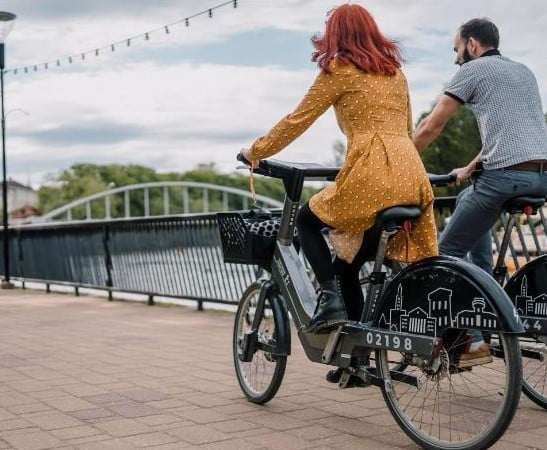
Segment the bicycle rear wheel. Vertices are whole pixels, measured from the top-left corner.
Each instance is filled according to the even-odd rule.
[[[265,299],[266,304],[256,333],[250,333],[252,324],[255,316],[257,305],[261,290],[261,283],[255,282],[249,286],[242,296],[235,317],[233,340],[233,355],[236,374],[240,387],[248,399],[253,403],[262,404],[272,399],[278,391],[284,376],[286,365],[287,356],[276,354],[277,342],[277,337],[286,330],[286,324],[279,323],[287,316],[278,310],[281,306],[269,298]],[[244,348],[245,344],[252,349],[249,361],[244,361]]]
[[[527,338],[520,338],[520,344],[522,356],[523,376],[523,392],[529,399],[545,409],[547,409],[547,336],[541,336],[537,339]]]
[[[386,350],[376,351],[377,370],[384,382],[382,389],[384,398],[393,416],[407,435],[422,447],[430,449],[466,449],[485,448],[496,442],[510,424],[518,405],[521,387],[521,375],[520,355],[517,337],[513,335],[501,334],[499,338],[503,351],[488,364],[478,365],[466,370],[457,368],[453,361],[454,348],[447,347],[441,349],[439,360],[441,363],[437,371],[426,370],[416,365],[408,364],[403,373],[411,378],[391,377],[389,366],[393,364]]]

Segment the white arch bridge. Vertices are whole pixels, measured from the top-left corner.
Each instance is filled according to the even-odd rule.
[[[248,209],[252,204],[252,196],[250,192],[236,188],[206,183],[186,181],[165,181],[161,182],[151,182],[124,186],[97,193],[71,202],[33,219],[33,223],[59,221],[92,220],[108,220],[120,218],[135,218],[161,216],[176,214],[189,214],[204,213],[242,209]],[[261,195],[256,195],[256,207],[281,208],[283,202]]]

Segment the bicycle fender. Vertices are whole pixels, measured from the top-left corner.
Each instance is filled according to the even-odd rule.
[[[547,334],[547,255],[542,255],[527,263],[511,276],[505,287],[505,290],[521,318],[525,331],[534,334]]]
[[[408,332],[440,337],[446,328],[475,329],[513,333],[522,333],[524,329],[516,310],[503,288],[490,276],[479,267],[457,258],[445,256],[434,256],[409,265],[394,277],[386,288],[375,311],[375,322],[377,326],[402,332]]]

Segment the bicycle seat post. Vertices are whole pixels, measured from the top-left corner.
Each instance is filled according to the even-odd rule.
[[[493,271],[493,276],[500,284],[504,284],[507,273],[507,268],[505,264],[505,258],[510,242],[512,230],[515,225],[518,225],[518,221],[523,213],[529,218],[532,215],[536,213],[538,209],[544,205],[545,199],[534,197],[522,196],[511,199],[504,205],[504,209],[509,215],[505,228],[497,259]]]
[[[377,249],[372,273],[370,275],[370,283],[365,302],[361,318],[361,323],[367,323],[372,320],[375,307],[385,282],[386,273],[381,270],[386,255],[388,242],[391,237],[402,229],[408,232],[411,227],[411,220],[416,219],[421,215],[421,209],[417,206],[410,205],[406,206],[395,206],[384,210],[377,216],[375,227],[381,231]]]
[[[503,284],[505,280],[507,272],[507,267],[505,264],[505,257],[509,244],[511,236],[511,232],[517,218],[520,214],[520,212],[509,214],[509,216],[505,228],[497,259],[496,263],[493,269],[493,275],[498,283]]]
[[[391,227],[387,229],[382,229],[381,235],[379,241],[373,268],[373,271],[370,275],[370,283],[367,294],[366,299],[361,318],[361,323],[366,323],[372,320],[372,314],[374,310],[374,306],[376,302],[382,287],[385,281],[385,272],[381,271],[387,249],[387,244],[390,237],[400,230],[396,227]]]

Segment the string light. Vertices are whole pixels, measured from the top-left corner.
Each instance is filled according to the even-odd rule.
[[[111,47],[110,48],[113,53],[117,44],[119,45],[125,42],[127,47],[131,47],[131,40],[138,38],[143,38],[148,42],[150,39],[150,35],[157,32],[163,31],[167,34],[170,34],[171,28],[176,25],[183,23],[187,28],[190,24],[190,20],[199,16],[207,14],[209,18],[213,18],[213,10],[232,4],[233,8],[237,8],[238,4],[237,0],[229,0],[215,6],[208,8],[193,15],[184,18],[177,21],[152,30],[150,30],[138,35],[126,38],[120,41],[112,43],[106,46],[83,52],[63,58],[50,61],[52,63],[55,61],[57,67],[61,66],[61,60],[65,60],[72,64],[73,62],[73,58],[80,56],[81,60],[85,60],[85,55],[94,53],[97,58],[101,50]],[[22,70],[26,73],[28,73],[28,66],[22,67],[4,70],[4,73],[8,74],[9,73],[16,75]],[[49,62],[45,62],[38,64],[30,65],[36,71],[38,70],[38,66],[43,64],[45,70],[49,68]]]

